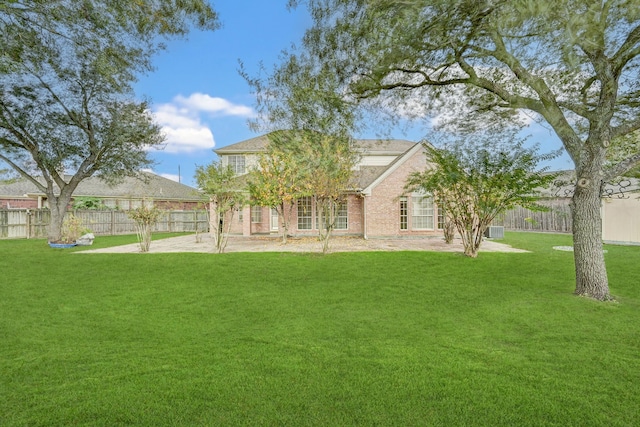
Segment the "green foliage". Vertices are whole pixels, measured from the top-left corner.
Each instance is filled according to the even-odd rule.
[[[143,203],[143,205],[135,209],[128,211],[127,215],[135,221],[138,240],[141,252],[148,252],[152,238],[152,234],[153,228],[162,214],[162,211],[155,207],[152,202]]]
[[[16,175],[12,170],[6,169],[0,169],[0,184],[10,184],[15,182],[19,180],[19,176]]]
[[[607,246],[612,288],[619,302],[600,304],[572,296],[571,254],[550,249],[554,246],[571,245],[571,235],[507,233],[505,242],[533,252],[518,254],[484,253],[474,262],[455,254],[411,252],[338,253],[323,257],[290,253],[186,254],[86,254],[51,251],[40,240],[0,240],[0,335],[0,424],[7,427],[31,425],[284,425],[307,426],[401,425],[478,426],[636,426],[640,404],[640,345],[635,326],[640,322],[640,247]],[[102,237],[97,245],[134,243],[134,236]],[[77,277],[95,277],[78,282]]]
[[[107,209],[100,198],[92,197],[75,197],[73,201],[73,206],[72,206],[74,210],[98,210]]]
[[[211,203],[211,211],[210,216],[212,237],[217,250],[220,253],[224,251],[235,211],[241,209],[246,203],[246,196],[238,185],[234,171],[230,166],[223,165],[221,161],[215,161],[206,166],[199,166],[196,168],[195,177],[198,187],[206,197],[208,197]]]
[[[455,226],[462,239],[467,257],[476,257],[485,231],[496,216],[515,206],[520,206],[533,210],[541,210],[546,209],[536,203],[538,190],[547,187],[555,180],[556,174],[545,173],[546,169],[537,170],[538,164],[553,157],[558,153],[542,155],[537,153],[538,147],[524,148],[524,140],[511,143],[495,141],[496,135],[476,139],[472,142],[459,141],[444,149],[438,149],[431,146],[425,146],[428,165],[426,171],[413,173],[408,179],[407,188],[415,190],[420,190],[434,196],[436,204],[446,212],[447,217]]]
[[[151,165],[147,149],[160,146],[164,139],[158,125],[154,123],[147,103],[136,100],[132,86],[140,74],[152,70],[151,59],[153,54],[164,48],[162,39],[186,34],[192,23],[203,29],[217,28],[217,15],[205,0],[172,0],[160,2],[148,0],[132,2],[119,1],[105,2],[87,0],[80,3],[64,0],[41,1],[29,0],[21,3],[12,2],[0,4],[0,129],[0,159],[43,191],[56,214],[52,217],[51,238],[59,237],[62,214],[78,184],[88,176],[99,176],[107,181],[117,181]],[[62,171],[72,171],[72,178],[66,178]],[[44,177],[44,183],[38,182],[36,176]]]

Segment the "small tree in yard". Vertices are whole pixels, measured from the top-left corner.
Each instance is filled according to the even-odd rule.
[[[338,210],[345,201],[345,191],[347,190],[353,174],[353,167],[357,158],[351,147],[349,138],[343,138],[327,135],[312,135],[312,142],[303,145],[305,162],[307,166],[306,173],[306,186],[313,195],[316,207],[316,215],[318,226],[319,239],[322,243],[323,253],[329,252],[329,240],[336,225]]]
[[[209,197],[211,204],[210,215],[211,227],[210,231],[213,238],[216,249],[218,253],[222,253],[226,247],[233,218],[235,212],[244,206],[246,197],[236,186],[234,182],[235,174],[231,167],[225,166],[220,162],[214,162],[207,166],[198,166],[196,169],[196,182],[203,193]]]
[[[305,188],[300,158],[290,149],[286,143],[290,138],[290,133],[280,131],[269,134],[270,143],[265,154],[260,157],[257,168],[252,171],[249,180],[249,190],[252,202],[260,206],[267,206],[276,209],[281,222],[282,242],[286,245],[288,231],[290,227],[290,220],[296,199],[310,195]]]
[[[413,173],[408,179],[407,188],[433,194],[437,205],[445,211],[461,237],[466,256],[476,258],[485,231],[497,215],[517,205],[534,210],[545,209],[536,203],[535,190],[549,185],[557,175],[543,173],[546,169],[535,171],[540,161],[549,159],[557,154],[537,155],[535,149],[523,148],[523,140],[513,145],[492,146],[487,143],[483,145],[460,143],[445,149],[437,149],[431,146],[426,146],[427,161],[430,165],[426,171]]]
[[[138,240],[141,252],[145,253],[149,251],[152,235],[152,231],[162,212],[154,206],[151,207],[143,205],[128,212],[128,216],[135,221]]]

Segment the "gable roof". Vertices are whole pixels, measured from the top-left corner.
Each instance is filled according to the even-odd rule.
[[[400,155],[416,144],[415,142],[397,139],[356,139],[354,142],[354,148],[359,152],[369,155]],[[215,154],[222,155],[243,154],[256,153],[264,151],[269,143],[269,134],[265,134],[257,137],[252,138],[214,150]]]
[[[415,144],[392,162],[377,176],[367,186],[362,188],[362,194],[367,195],[371,195],[372,190],[392,173],[396,170],[412,156],[417,152],[424,149],[424,145],[429,143],[417,143]]]
[[[97,177],[90,177],[82,181],[74,192],[73,197],[132,198],[148,198],[160,200],[174,200],[195,201],[199,200],[198,189],[179,183],[149,172],[141,172],[142,179],[131,177],[126,177],[123,182],[112,186]],[[20,197],[44,195],[33,183],[26,179],[22,179],[10,184],[0,185],[0,197]],[[39,178],[40,183],[45,181]]]

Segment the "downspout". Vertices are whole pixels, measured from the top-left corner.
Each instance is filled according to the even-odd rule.
[[[367,204],[367,199],[366,195],[362,194],[363,202],[363,236],[364,240],[368,240],[367,231],[367,208],[366,210]]]

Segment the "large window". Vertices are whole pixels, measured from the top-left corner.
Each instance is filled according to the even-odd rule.
[[[234,172],[234,173],[238,175],[240,174],[244,174],[246,170],[245,167],[245,156],[241,155],[232,155],[228,157],[228,164]]]
[[[303,197],[297,201],[298,230],[312,230],[312,216],[313,212],[312,207],[312,197]]]
[[[335,225],[335,229],[340,230],[344,230],[348,229],[348,208],[347,199],[340,201],[338,205]]]
[[[438,224],[437,228],[440,229],[444,229],[445,224],[446,220],[445,212],[443,208],[439,208],[437,209],[438,213]]]
[[[262,207],[260,206],[252,206],[251,209],[251,222],[254,223],[261,223],[262,221]]]
[[[408,201],[407,197],[400,197],[400,229],[403,230],[407,230],[408,228]]]
[[[434,229],[434,211],[433,200],[430,196],[418,195],[412,197],[412,229]]]

